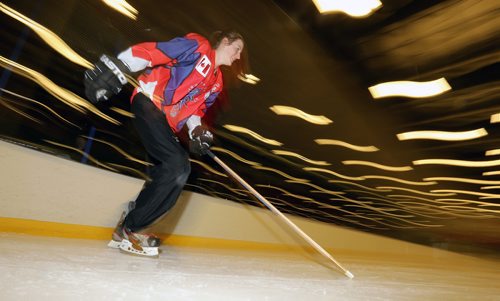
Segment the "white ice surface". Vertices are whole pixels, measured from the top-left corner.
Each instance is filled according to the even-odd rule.
[[[225,250],[164,246],[159,258],[155,259],[128,255],[106,247],[106,241],[41,237],[13,234],[0,233],[0,300],[199,300],[429,300],[500,300],[500,263],[454,253],[439,251],[412,258],[396,258],[379,254],[364,254],[360,252],[333,254],[356,277],[351,280],[341,273],[329,267],[320,255],[295,252]]]

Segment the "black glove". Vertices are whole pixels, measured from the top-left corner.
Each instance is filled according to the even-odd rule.
[[[191,138],[189,142],[189,148],[191,152],[200,155],[205,155],[213,142],[213,136],[211,132],[203,126],[200,125],[196,127],[191,131]]]
[[[114,95],[119,93],[124,85],[128,83],[125,74],[130,73],[130,71],[126,65],[119,59],[109,56],[103,54],[93,69],[86,69],[84,77],[85,93],[89,101],[95,104],[101,101],[110,99]]]

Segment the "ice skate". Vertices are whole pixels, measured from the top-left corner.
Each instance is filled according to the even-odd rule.
[[[118,222],[112,235],[112,238],[108,244],[108,247],[118,249],[123,239],[123,225],[127,212],[125,211],[124,210]]]
[[[132,211],[135,207],[135,203],[134,201],[130,201],[127,205],[127,209],[123,211],[121,216],[118,222],[112,235],[112,238],[108,244],[108,247],[112,248],[119,249],[121,243],[123,239],[123,225],[126,215],[127,217],[128,212]]]
[[[137,255],[152,257],[159,255],[159,251],[160,239],[152,234],[144,234],[133,232],[126,228],[122,226],[122,231],[123,239],[119,245],[120,250],[129,253]]]

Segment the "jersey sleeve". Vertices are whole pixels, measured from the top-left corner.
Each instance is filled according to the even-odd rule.
[[[190,34],[185,37],[178,37],[166,42],[146,42],[137,44],[130,47],[118,55],[118,59],[122,60],[129,68],[133,73],[144,69],[148,67],[153,67],[157,65],[174,65],[180,62],[187,61],[195,59],[196,54],[195,53],[199,46],[199,41],[196,39],[190,38]]]

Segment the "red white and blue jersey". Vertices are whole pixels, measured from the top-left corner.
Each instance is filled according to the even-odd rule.
[[[163,111],[170,126],[174,132],[179,132],[191,116],[203,117],[207,109],[211,106],[222,89],[223,85],[222,74],[219,68],[215,68],[215,52],[206,38],[194,33],[190,33],[183,37],[178,37],[166,42],[150,42],[142,43],[132,46],[117,56],[134,72],[146,69],[138,78],[139,85],[135,88],[132,98],[139,92],[148,96],[159,109]]]

